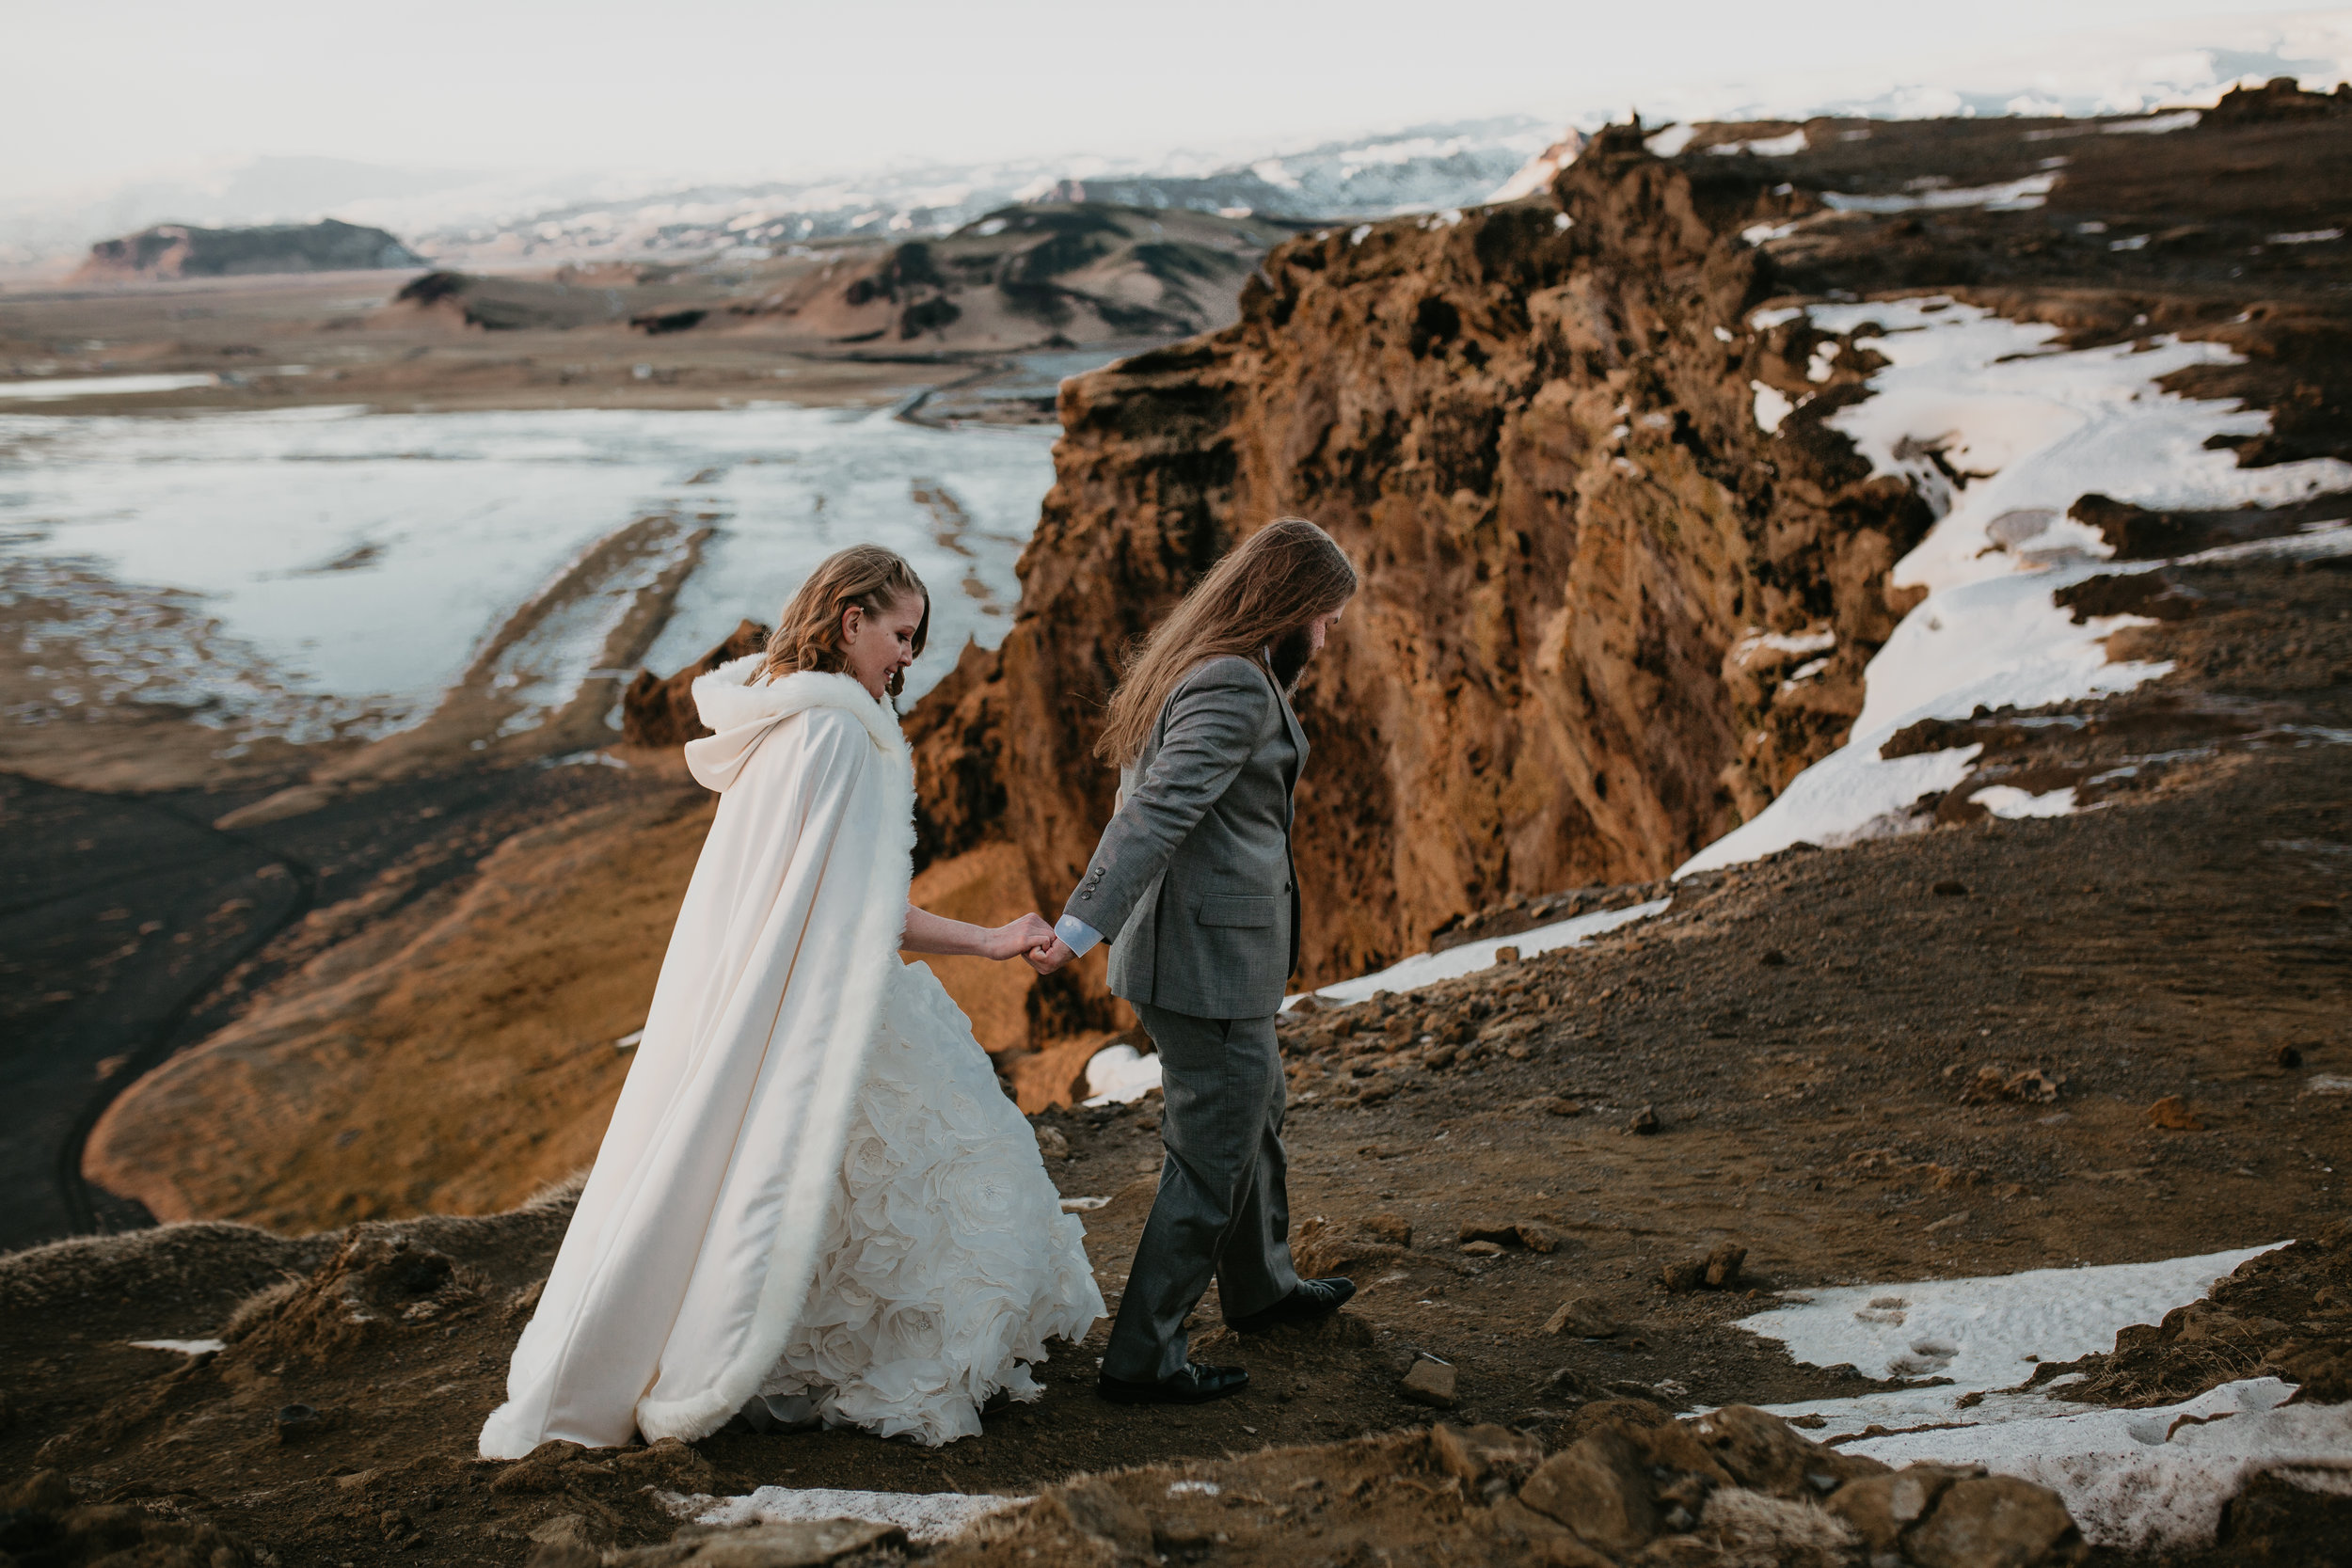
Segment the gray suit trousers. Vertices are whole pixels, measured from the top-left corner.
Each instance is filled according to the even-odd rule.
[[[1184,1369],[1188,1345],[1182,1323],[1216,1278],[1223,1314],[1229,1320],[1260,1311],[1287,1296],[1297,1283],[1288,1243],[1286,1158],[1279,1137],[1285,1104],[1285,1085],[1272,1018],[1205,1020],[1144,1003],[1138,1009],[1162,1062],[1165,1102],[1162,1130],[1166,1152],[1157,1195],[1133,1262],[1102,1367],[1107,1376],[1136,1382],[1157,1381]]]

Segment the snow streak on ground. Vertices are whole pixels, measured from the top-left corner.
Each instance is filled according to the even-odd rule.
[[[2189,400],[2158,390],[2155,380],[2190,365],[2238,362],[2223,345],[2168,338],[2071,352],[2051,349],[2057,326],[2010,321],[1944,298],[1805,307],[1818,329],[1849,334],[1892,362],[1868,380],[1873,395],[1822,421],[1851,438],[1877,473],[1908,477],[1941,518],[1890,576],[1893,584],[1930,590],[1867,667],[1866,702],[1846,746],[1801,774],[1765,812],[1686,862],[1677,876],[1741,863],[1803,841],[1830,846],[1899,829],[1913,801],[1960,784],[1978,752],[1975,747],[1881,760],[1880,744],[1921,718],[1965,718],[1979,705],[2026,708],[2128,689],[2169,667],[2108,662],[2102,640],[2134,618],[2106,616],[2079,626],[2052,600],[2056,590],[2103,572],[2149,570],[2159,562],[2110,563],[2111,549],[2096,531],[2065,516],[2074,500],[2092,491],[2150,508],[2226,508],[2249,503],[2278,505],[2352,484],[2352,466],[2330,458],[2240,469],[2232,451],[2206,448],[2208,436],[2261,433],[2269,416],[2228,402]],[[1794,406],[1770,388],[1756,388],[1758,424],[1776,429]],[[1757,315],[1756,326],[1792,318],[1777,310]],[[2039,816],[2058,809],[2046,800],[2025,808]],[[1930,454],[1965,478],[1956,485]]]
[[[727,1497],[664,1495],[663,1501],[673,1512],[698,1524],[731,1528],[847,1518],[900,1526],[915,1544],[934,1544],[953,1538],[978,1519],[1025,1502],[1027,1498],[958,1493],[903,1494],[834,1489],[795,1490],[773,1485],[760,1487],[748,1496]]]
[[[2092,1541],[2126,1550],[2209,1544],[2221,1506],[2256,1471],[2274,1468],[2301,1484],[2344,1490],[2352,1476],[2352,1406],[2281,1406],[2293,1389],[2268,1377],[2233,1383],[2170,1407],[2124,1411],[2069,1404],[2058,1396],[2071,1376],[2031,1392],[2020,1390],[2039,1362],[2061,1362],[2111,1349],[2119,1329],[2150,1323],[2204,1295],[2213,1283],[2270,1246],[2150,1263],[2033,1271],[2013,1275],[1787,1292],[1795,1304],[1750,1317],[1737,1325],[1785,1343],[1798,1360],[1820,1367],[1851,1364],[1868,1377],[1948,1378],[1939,1386],[1767,1407],[1779,1416],[1820,1418],[1817,1440],[1846,1436],[1875,1427],[1892,1432],[1839,1445],[1897,1466],[1917,1461],[1981,1465],[2054,1488]]]
[[[968,637],[992,646],[1005,632],[1019,591],[1012,568],[1052,481],[1051,429],[935,430],[875,412],[772,406],[716,411],[564,410],[375,416],[354,406],[168,418],[0,415],[0,581],[8,592],[62,605],[42,638],[73,640],[80,623],[155,622],[158,656],[123,660],[116,641],[80,639],[83,657],[122,667],[91,699],[207,704],[211,721],[313,739],[324,727],[379,734],[422,715],[507,622],[596,545],[650,517],[671,523],[594,595],[551,614],[501,656],[500,679],[541,684],[555,707],[587,676],[617,615],[706,529],[700,562],[644,662],[662,672],[689,663],[747,616],[769,621],[818,558],[852,541],[880,541],[909,556],[932,591],[931,653],[910,672],[910,699],[946,672]],[[285,716],[305,703],[327,716],[306,726]],[[11,650],[39,665],[47,646]]]
[[[1507,936],[1468,942],[1435,953],[1417,954],[1381,971],[1331,984],[1309,993],[1324,1004],[1344,1005],[1367,999],[1377,991],[1408,991],[1492,966],[1501,948],[1514,947],[1522,958],[1562,947],[1581,946],[1600,934],[1662,911],[1671,900],[1660,899],[1629,907],[1589,913]],[[1283,1003],[1286,1011],[1300,999],[1293,996]]]
[[[1581,946],[1597,936],[1663,911],[1672,900],[1661,899],[1619,909],[1592,912],[1511,935],[1468,942],[1438,952],[1415,955],[1378,972],[1334,983],[1309,993],[1320,1003],[1343,1006],[1364,1000],[1380,991],[1405,992],[1493,966],[1502,948],[1514,948],[1522,958],[1558,948]],[[1124,1044],[1109,1046],[1090,1058],[1087,1069],[1088,1105],[1132,1102],[1162,1085],[1157,1053],[1140,1054]],[[1285,1012],[1302,999],[1293,995],[1281,1005]]]

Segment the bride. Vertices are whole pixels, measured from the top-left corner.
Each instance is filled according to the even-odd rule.
[[[927,637],[929,596],[906,562],[880,546],[859,546],[828,558],[787,607],[765,654],[735,661],[693,683],[700,716],[716,733],[685,747],[690,768],[722,800],[683,902],[634,1062],[534,1315],[515,1349],[505,1402],[485,1421],[482,1456],[511,1460],[555,1437],[596,1447],[708,1434],[762,1396],[803,1397],[826,1421],[937,1445],[979,1432],[978,1409],[996,1393],[1031,1401],[1041,1393],[1024,1364],[1044,1360],[1047,1338],[1079,1339],[1104,1309],[1076,1218],[1063,1213],[1026,1122],[1003,1094],[967,1021],[926,966],[900,962],[898,951],[1012,958],[1050,943],[1054,932],[1036,915],[988,930],[910,907],[914,772],[891,704]]]

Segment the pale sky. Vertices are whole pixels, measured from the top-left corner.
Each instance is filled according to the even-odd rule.
[[[405,166],[649,169],[728,176],[858,167],[878,162],[1255,146],[1422,120],[1628,102],[1678,83],[1744,81],[2020,49],[2074,31],[2173,36],[2175,20],[2339,11],[2216,0],[1692,0],[1646,7],[1588,0],[1348,0],[1343,4],[1200,0],[1157,7],[1064,0],[924,0],[859,4],[744,0],[408,0],[367,7],[328,0],[0,0],[0,196],[52,190],[204,161],[264,154],[333,156]]]

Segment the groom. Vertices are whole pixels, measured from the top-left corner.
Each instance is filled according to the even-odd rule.
[[[1286,517],[1265,527],[1218,562],[1143,646],[1111,702],[1101,752],[1121,765],[1120,802],[1056,927],[1057,940],[1030,956],[1041,974],[1108,941],[1110,989],[1136,1006],[1163,1064],[1165,1157],[1159,1189],[1128,1277],[1097,1386],[1102,1397],[1121,1403],[1198,1403],[1241,1391],[1247,1370],[1189,1362],[1183,1323],[1215,1276],[1228,1325],[1248,1334],[1333,1313],[1355,1292],[1346,1278],[1299,1280],[1290,1257],[1282,1125],[1285,1085],[1273,1023],[1297,957],[1299,907],[1290,845],[1294,792],[1310,748],[1287,696],[1356,588],[1355,572],[1334,542],[1311,523]]]

